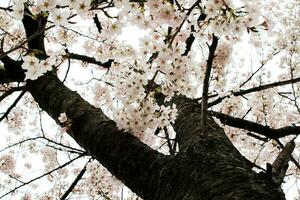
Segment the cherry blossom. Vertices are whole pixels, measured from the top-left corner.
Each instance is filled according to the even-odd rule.
[[[41,11],[53,11],[56,5],[56,0],[37,0],[37,5]]]
[[[68,24],[68,18],[70,15],[68,11],[57,9],[55,9],[52,14],[51,16],[52,16],[53,21],[56,26],[64,26]]]
[[[39,60],[35,57],[31,55],[29,55],[24,57],[23,56],[24,63],[22,64],[22,68],[26,70],[25,74],[26,76],[25,80],[34,80],[36,79],[48,71],[52,70],[53,65],[55,62],[56,61],[52,58],[51,58],[44,60],[41,61]]]
[[[12,10],[13,8],[14,13],[14,17],[19,20],[22,20],[24,15],[24,2],[22,1],[16,1],[13,5]]]
[[[77,0],[79,1],[74,1],[73,5],[72,3],[71,6],[79,15],[85,14],[90,8],[91,0]]]
[[[66,113],[61,113],[58,119],[60,123],[65,123],[68,119]]]

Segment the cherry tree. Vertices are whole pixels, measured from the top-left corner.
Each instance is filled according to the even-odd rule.
[[[300,130],[299,121],[300,70],[299,53],[300,21],[300,0],[287,1],[201,0],[133,0],[129,1],[123,0],[13,0],[0,7],[0,32],[1,36],[0,61],[0,119],[3,132],[0,153],[0,197],[14,199],[152,199],[188,200],[205,199],[286,199],[281,185],[292,182],[294,192],[298,186],[299,157],[297,136]],[[139,43],[135,47],[126,40],[132,38]],[[291,198],[298,198],[296,192]]]

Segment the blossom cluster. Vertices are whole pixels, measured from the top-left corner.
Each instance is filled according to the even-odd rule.
[[[115,109],[117,109],[113,117],[117,124],[118,128],[123,129],[132,133],[142,139],[145,137],[145,132],[149,129],[153,131],[157,128],[161,128],[168,125],[173,122],[176,118],[177,114],[177,109],[174,103],[172,107],[159,106],[156,101],[153,97],[154,93],[150,91],[145,91],[145,86],[147,89],[147,80],[144,76],[137,74],[131,75],[119,85],[117,85],[118,100],[120,105]]]
[[[41,76],[48,71],[51,71],[53,66],[56,62],[56,59],[53,57],[51,57],[45,60],[40,60],[34,56],[32,55],[28,55],[23,57],[23,61],[24,61],[22,65],[22,69],[26,70],[25,75],[25,80],[34,80]]]
[[[56,0],[36,0],[34,5],[32,8],[32,12],[36,14],[43,12],[45,13],[50,12],[54,24],[58,26],[64,26],[68,24],[68,19],[70,16],[72,11],[76,11],[74,12],[79,15],[83,15],[88,12],[91,6],[91,0],[80,0],[76,1],[70,0],[64,0],[60,1]],[[14,3],[12,8],[14,12],[14,17],[19,20],[23,18],[24,14],[24,3],[28,2],[26,0],[14,0]],[[66,7],[69,9],[60,9],[63,8]]]
[[[97,163],[95,162],[91,162],[93,163],[88,164],[87,169],[88,176],[86,180],[85,179],[85,184],[89,185],[89,187],[83,187],[83,191],[84,189],[88,193],[90,198],[95,199],[100,198],[98,197],[104,196],[108,198],[106,199],[117,199],[119,195],[119,194],[111,192],[109,191],[117,191],[118,187],[122,184],[114,177],[103,167]]]
[[[16,162],[12,155],[8,154],[7,154],[0,156],[0,171],[4,173],[12,173],[15,168],[16,164]]]
[[[211,10],[219,6],[218,12],[225,10],[225,16],[222,12],[218,17],[213,17],[214,20],[212,30],[218,34],[221,30],[229,35],[237,36],[241,36],[246,30],[251,30],[255,27],[259,25],[259,15],[260,17],[259,9],[256,9],[258,5],[257,5],[252,2],[248,2],[250,1],[245,2],[244,6],[240,8],[233,8],[234,4],[230,1],[226,1],[226,3],[221,3],[225,1],[219,1],[219,3],[214,5],[210,1],[209,6]]]

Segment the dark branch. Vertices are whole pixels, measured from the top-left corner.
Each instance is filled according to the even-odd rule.
[[[244,90],[240,90],[240,91],[232,93],[236,96],[239,96],[247,94],[254,92],[256,92],[272,88],[285,85],[294,83],[299,82],[300,82],[300,77],[297,78],[288,80],[276,82],[264,85],[259,86]]]
[[[0,69],[0,84],[2,84],[14,82],[14,80],[10,78],[6,70]]]
[[[26,89],[26,87],[24,86],[20,86],[22,87],[15,87],[11,88],[8,90],[4,92],[5,93],[1,95],[0,98],[0,102],[7,97],[13,93],[17,91],[21,91]]]
[[[64,111],[71,122],[70,128],[66,131],[74,138],[76,142],[120,180],[136,192],[139,196],[150,196],[154,194],[146,191],[157,191],[158,184],[145,180],[154,174],[158,174],[165,161],[165,157],[161,154],[140,141],[135,137],[130,134],[118,129],[115,122],[106,117],[100,109],[93,106],[81,98],[79,94],[69,89],[53,74],[46,74],[36,80],[27,83],[28,88],[35,101],[39,104],[40,108],[47,112],[59,124],[58,118]]]
[[[105,68],[109,69],[111,66],[112,62],[114,62],[114,60],[113,59],[109,59],[109,60],[103,63],[99,61],[98,62],[95,58],[83,55],[72,53],[67,53],[66,57],[68,57],[68,58],[81,61],[93,64],[98,65]]]
[[[232,117],[232,116],[217,112],[213,111],[208,111],[210,112],[208,113],[217,118],[224,124],[232,127],[239,128],[253,132],[260,134],[271,139],[276,139],[282,137],[284,137],[290,135],[298,135],[300,132],[300,127],[298,126],[288,126],[281,128],[275,129],[268,126],[266,126],[250,121],[243,119]]]
[[[214,58],[216,56],[214,55],[218,44],[218,36],[217,38],[214,34],[213,37],[211,45],[209,47],[209,57],[208,55],[206,70],[204,79],[203,84],[203,88],[201,106],[201,124],[202,126],[206,126],[207,116],[207,111],[208,105],[207,103],[208,99],[209,81],[212,67]]]
[[[96,13],[95,16],[93,18],[95,24],[99,33],[103,32],[102,31],[102,27],[98,17]]]
[[[187,38],[186,43],[185,52],[181,55],[183,56],[187,56],[191,49],[192,45],[195,40],[195,38],[192,33],[191,33],[189,37]]]
[[[248,94],[255,92],[262,91],[268,89],[277,87],[286,85],[295,83],[300,82],[300,77],[299,77],[297,78],[296,78],[284,81],[280,81],[268,84],[262,85],[260,86],[247,89],[238,91],[236,92],[232,92],[232,95],[235,96],[240,96]],[[231,96],[229,95],[225,95],[227,96],[220,97],[217,99],[209,103],[208,106],[209,107],[213,106],[221,102],[226,98],[228,98]]]
[[[300,171],[300,165],[298,161],[291,155],[291,160]],[[275,140],[282,149],[284,148],[284,145],[282,143],[279,139],[275,139]]]
[[[288,168],[288,163],[290,160],[292,154],[295,147],[295,143],[293,140],[287,143],[279,154],[275,161],[273,162],[272,166],[272,170],[273,176],[278,183],[280,184],[282,183],[285,176],[286,172]]]
[[[23,82],[25,77],[25,70],[22,69],[21,66],[23,62],[21,61],[16,61],[12,59],[8,56],[5,56],[1,58],[2,63],[3,62],[5,70],[0,70],[0,83],[19,82]]]
[[[24,26],[26,34],[26,38],[29,38],[34,35],[38,32],[40,32],[41,33],[32,39],[33,40],[28,41],[28,45],[29,49],[36,49],[42,51],[45,55],[45,53],[44,38],[45,35],[43,30],[45,29],[47,22],[47,17],[41,14],[42,15],[38,15],[36,19],[34,18],[28,7],[25,6],[25,12],[22,22]]]
[[[60,199],[61,200],[65,200],[75,187],[81,179],[86,171],[86,165],[88,164],[86,164],[75,179],[74,180],[70,186]]]
[[[21,93],[16,99],[13,103],[7,110],[0,119],[0,122],[7,117],[10,112],[17,104],[26,92],[26,90],[23,90]]]

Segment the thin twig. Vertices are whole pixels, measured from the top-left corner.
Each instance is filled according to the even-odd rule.
[[[19,87],[15,87],[11,88],[5,92],[5,93],[0,96],[0,102],[7,97],[13,93],[17,91],[21,91],[27,88],[25,86],[21,86]]]
[[[0,119],[0,123],[3,119],[5,119],[9,113],[17,104],[26,92],[26,90],[23,90],[21,93],[13,103],[7,110]]]
[[[221,102],[226,98],[229,98],[231,95],[236,96],[240,96],[248,94],[255,92],[262,91],[264,90],[273,88],[286,85],[288,84],[297,83],[295,82],[300,82],[300,77],[298,77],[298,78],[286,80],[286,81],[273,82],[273,83],[263,85],[256,87],[251,88],[243,90],[235,91],[237,92],[232,92],[232,94],[221,97],[209,103],[208,106],[209,107],[213,106]]]
[[[74,180],[70,186],[63,195],[60,199],[61,200],[65,200],[75,187],[81,179],[86,171],[86,167],[87,165],[91,160],[90,158],[89,160],[85,165],[78,175]]]
[[[197,0],[188,10],[188,11],[185,16],[182,22],[181,23],[176,29],[172,37],[168,46],[169,47],[171,47],[174,40],[177,35],[180,31],[183,25],[188,18],[189,16],[192,12],[194,8],[198,5],[201,0]]]
[[[167,143],[169,150],[170,155],[175,155],[175,151],[174,153],[173,148],[170,137],[169,138],[169,134],[167,128],[168,127],[164,127],[164,131],[167,142]]]
[[[68,53],[64,56],[67,58],[77,60],[84,62],[98,65],[104,68],[105,68],[109,69],[111,66],[112,62],[114,62],[114,60],[113,59],[109,59],[109,60],[103,63],[99,61],[98,62],[95,58],[84,55],[83,55],[72,53],[66,52]]]
[[[18,49],[28,42],[32,40],[44,32],[56,26],[54,25],[53,25],[49,27],[36,32],[25,40],[18,45],[5,52],[3,52],[0,56],[0,60],[6,56],[10,53]]]
[[[82,154],[73,159],[67,162],[62,165],[59,166],[50,171],[39,176],[35,178],[30,180],[30,181],[25,182],[18,186],[8,192],[7,192],[1,196],[0,195],[0,199],[14,192],[20,188],[31,183],[48,175],[58,170],[63,168],[76,160],[86,155],[87,154]]]
[[[259,68],[253,73],[249,76],[251,77],[247,77],[249,78],[245,81],[239,86],[240,88],[250,81],[254,76],[256,74],[265,66],[267,62],[263,62]],[[270,54],[273,56],[274,56],[281,52],[281,50],[275,50]]]

